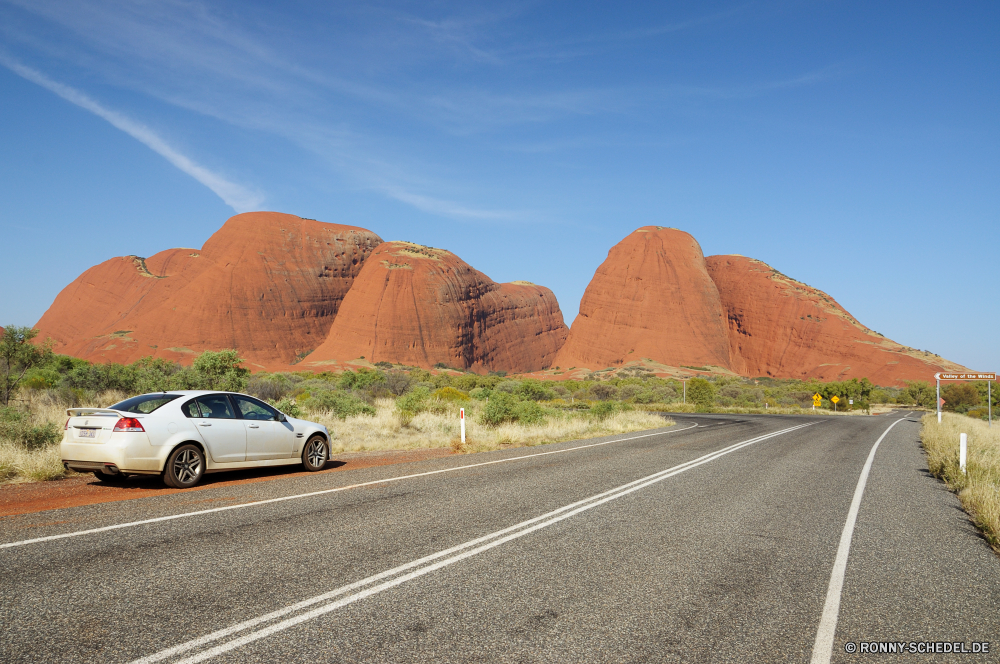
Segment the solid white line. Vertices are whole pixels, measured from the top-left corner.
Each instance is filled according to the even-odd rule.
[[[534,518],[450,548],[259,617],[220,630],[136,660],[131,664],[150,664],[193,649],[330,599],[415,568],[415,570],[325,605],[225,643],[181,661],[185,663],[199,662],[283,630],[460,561],[595,507],[719,458],[744,447],[809,426],[817,422],[813,422],[789,428],[737,443],[686,462],[595,495]],[[452,556],[436,562],[431,562],[446,556]]]
[[[208,509],[118,524],[96,528],[0,544],[0,549],[9,548],[109,531],[114,530],[220,512],[316,496],[385,483],[456,471],[493,464],[511,462],[541,456],[563,453],[615,443],[624,442],[652,436],[672,434],[691,429],[698,425],[694,425],[686,428],[640,435],[569,448],[519,456],[408,475],[375,480],[346,486],[294,495]]]
[[[856,521],[867,480],[876,452],[881,442],[895,425],[905,420],[905,418],[894,422],[886,429],[873,446],[863,467],[849,510],[836,555],[821,620],[818,629],[810,664],[828,664],[831,660],[834,637],[839,615],[839,609],[849,553]]]

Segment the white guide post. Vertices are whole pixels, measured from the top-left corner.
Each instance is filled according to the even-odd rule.
[[[967,458],[967,433],[960,433],[960,448],[959,459],[960,469],[963,474],[966,474]]]
[[[465,409],[461,407],[460,412],[460,417],[461,439],[461,443],[464,445],[466,441],[465,418]]]
[[[941,406],[940,393],[940,373],[935,373],[936,383],[936,403],[938,425],[942,420]]]

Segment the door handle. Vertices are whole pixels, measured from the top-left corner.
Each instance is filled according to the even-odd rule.
[[[200,423],[199,426],[206,427],[211,426],[211,423]]]
[[[249,425],[248,424],[248,428],[259,428],[259,425],[253,424]]]

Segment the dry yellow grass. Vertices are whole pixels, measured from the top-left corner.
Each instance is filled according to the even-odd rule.
[[[0,483],[42,481],[55,479],[75,473],[65,471],[62,466],[59,445],[57,444],[34,450],[28,450],[8,440],[0,438]],[[32,424],[56,423],[61,431],[66,419],[66,406],[54,404],[36,396],[21,405],[29,415]],[[81,404],[86,407],[103,407],[121,401],[125,396],[118,392],[107,392],[97,395],[90,403]]]
[[[941,425],[937,423],[936,414],[928,414],[922,418],[921,440],[928,456],[928,467],[931,473],[943,480],[949,488],[957,493],[963,507],[994,549],[1000,554],[1000,425],[990,428],[986,422],[955,414],[944,413]],[[959,467],[959,445],[961,432],[968,434],[967,473],[963,474]]]
[[[376,417],[360,415],[343,420],[320,414],[313,414],[311,418],[326,425],[331,432],[333,452],[452,447],[460,452],[479,452],[509,447],[526,446],[664,427],[674,424],[660,416],[641,411],[631,411],[614,414],[603,420],[597,420],[583,411],[559,411],[547,416],[544,422],[535,425],[507,424],[496,427],[487,427],[478,422],[480,404],[473,402],[466,405],[466,446],[461,446],[458,406],[442,411],[421,413],[415,416],[407,427],[403,425],[391,399],[376,402]]]
[[[403,425],[392,399],[377,400],[375,417],[361,415],[341,420],[323,413],[307,413],[302,417],[328,425],[331,433],[333,452],[363,451],[452,447],[459,452],[478,452],[518,446],[527,446],[670,426],[673,422],[643,411],[631,411],[614,414],[603,420],[597,420],[583,411],[557,411],[547,416],[544,422],[534,425],[508,424],[493,428],[478,424],[480,404],[474,401],[466,405],[466,445],[461,447],[458,408],[435,403],[435,411],[417,414],[408,426]],[[27,450],[9,441],[0,440],[0,482],[18,482],[51,480],[67,475],[61,464],[58,444],[37,450]],[[65,421],[65,407],[37,400],[26,405],[36,423],[55,422],[61,427]],[[121,400],[125,396],[115,393],[103,393],[84,406],[103,407]]]

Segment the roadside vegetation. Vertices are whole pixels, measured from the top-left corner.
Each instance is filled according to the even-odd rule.
[[[249,373],[235,350],[204,352],[189,366],[149,357],[130,364],[93,364],[31,344],[33,330],[10,326],[0,341],[0,395],[4,410],[0,414],[0,481],[61,477],[58,452],[67,407],[104,407],[132,395],[162,390],[213,389],[247,392],[271,403],[285,413],[326,423],[333,434],[333,452],[454,446],[466,452],[639,430],[663,425],[663,419],[654,412],[706,412],[780,414],[811,414],[814,393],[823,396],[820,412],[833,413],[832,395],[841,397],[836,411],[845,415],[878,412],[880,408],[934,406],[934,389],[926,382],[913,382],[902,388],[879,388],[866,379],[826,383],[810,381],[720,376],[690,378],[685,386],[680,380],[659,377],[640,367],[592,372],[584,380],[544,381],[495,373],[479,375],[439,365],[433,371],[386,363],[343,373]],[[962,408],[972,416],[985,400],[956,394],[947,407]],[[467,412],[467,445],[461,449],[457,413],[463,406]]]
[[[991,428],[982,420],[955,413],[944,413],[940,426],[935,413],[927,415],[922,419],[921,440],[927,454],[929,471],[935,476],[943,480],[948,487],[957,494],[965,510],[996,552],[1000,554],[1000,425]],[[960,433],[967,433],[968,439],[966,473],[962,473],[959,466]]]

